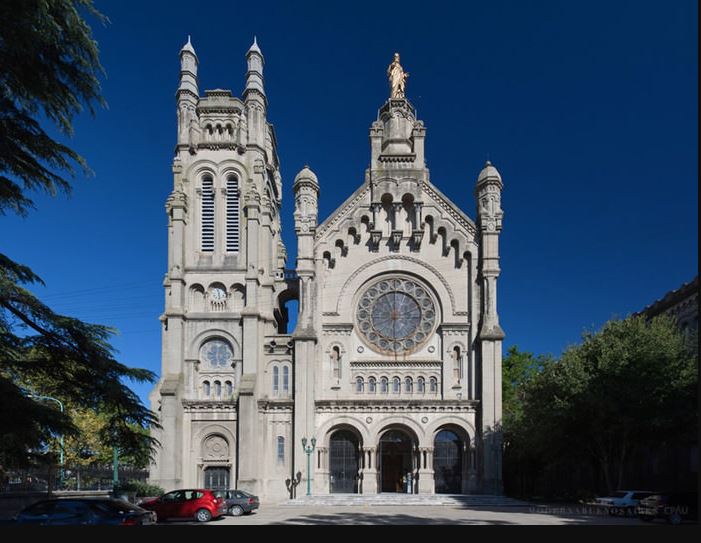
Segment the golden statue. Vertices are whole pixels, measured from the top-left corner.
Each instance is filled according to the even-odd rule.
[[[390,98],[405,98],[405,83],[410,73],[404,72],[404,71],[400,63],[400,57],[399,53],[395,53],[393,62],[389,66],[387,70],[387,74],[389,78],[391,90]]]

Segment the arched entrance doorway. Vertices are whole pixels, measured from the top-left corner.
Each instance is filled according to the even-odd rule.
[[[463,450],[464,446],[464,442],[456,432],[447,429],[443,429],[435,436],[434,447],[433,463],[435,486],[435,492],[438,494],[458,494],[462,492]]]
[[[331,435],[329,449],[329,467],[330,493],[358,493],[359,470],[360,468],[359,439],[356,434],[348,430],[338,430]]]
[[[410,435],[401,430],[394,429],[385,433],[380,439],[379,464],[381,492],[413,493],[414,484],[414,466],[413,457],[414,441]]]
[[[204,473],[204,484],[205,488],[215,490],[225,490],[229,489],[230,471],[229,467],[220,467],[206,467]]]

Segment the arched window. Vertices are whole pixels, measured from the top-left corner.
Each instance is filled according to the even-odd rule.
[[[380,393],[384,393],[384,394],[388,393],[388,378],[386,377],[381,377],[380,382]]]
[[[356,380],[356,392],[361,394],[364,390],[364,381],[362,377],[358,377]]]
[[[413,391],[413,381],[411,377],[406,377],[405,382],[405,392],[408,393],[412,393]]]
[[[438,391],[438,383],[436,378],[435,377],[431,377],[429,381],[430,385],[430,393],[437,393]]]
[[[394,377],[392,383],[392,392],[395,393],[400,393],[401,383],[400,378],[398,377]]]
[[[204,381],[202,387],[202,391],[203,395],[205,398],[209,398],[210,394],[210,382],[208,381]]]
[[[422,394],[426,393],[425,392],[425,380],[422,376],[417,379],[417,393]]]
[[[376,393],[376,381],[375,377],[370,377],[368,381],[368,392],[373,394]]]
[[[214,395],[217,399],[221,398],[221,382],[219,381],[215,381],[214,384]]]
[[[284,365],[283,369],[283,373],[282,386],[283,394],[286,395],[289,393],[289,367]]]
[[[214,215],[215,203],[213,183],[213,179],[211,175],[207,174],[202,179],[202,188],[201,195],[202,199],[201,206],[201,250],[204,252],[213,252],[214,248]]]
[[[233,394],[233,383],[230,381],[226,381],[225,384],[225,396],[228,400]]]
[[[285,462],[285,438],[282,436],[277,436],[277,463],[282,466]]]
[[[273,370],[272,385],[272,391],[273,395],[277,396],[279,393],[279,368],[278,366],[274,366],[272,372]]]
[[[234,175],[230,175],[227,179],[226,208],[226,248],[227,252],[239,252],[239,232],[240,228],[239,211],[239,199],[238,178]]]

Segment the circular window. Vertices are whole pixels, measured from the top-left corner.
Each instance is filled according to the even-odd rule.
[[[424,287],[412,280],[403,278],[393,278],[379,281],[368,287],[360,297],[356,314],[358,328],[366,341],[380,351],[394,353],[415,351],[429,336],[435,325],[436,317],[434,302]]]
[[[225,368],[230,367],[233,360],[233,353],[228,343],[222,340],[209,340],[201,347],[201,361],[206,363],[211,368]]]

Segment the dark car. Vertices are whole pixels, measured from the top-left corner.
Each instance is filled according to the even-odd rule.
[[[222,498],[215,495],[212,490],[200,489],[189,489],[169,492],[158,498],[148,501],[141,502],[140,506],[156,513],[158,521],[175,518],[180,519],[194,519],[200,522],[206,522],[224,515],[227,511],[226,503]]]
[[[227,514],[234,516],[239,516],[245,514],[249,514],[260,506],[260,502],[258,497],[242,490],[237,490],[222,490],[214,491],[216,495],[222,497],[225,501],[227,508]]]
[[[638,518],[645,521],[652,521],[655,519],[663,519],[672,524],[679,524],[686,520],[694,521],[698,519],[698,494],[694,492],[665,492],[655,494],[640,501],[636,511]]]
[[[58,498],[40,501],[24,509],[16,515],[15,521],[20,524],[29,524],[54,526],[65,525],[151,525],[156,523],[156,515],[152,512],[122,500],[106,498]]]

